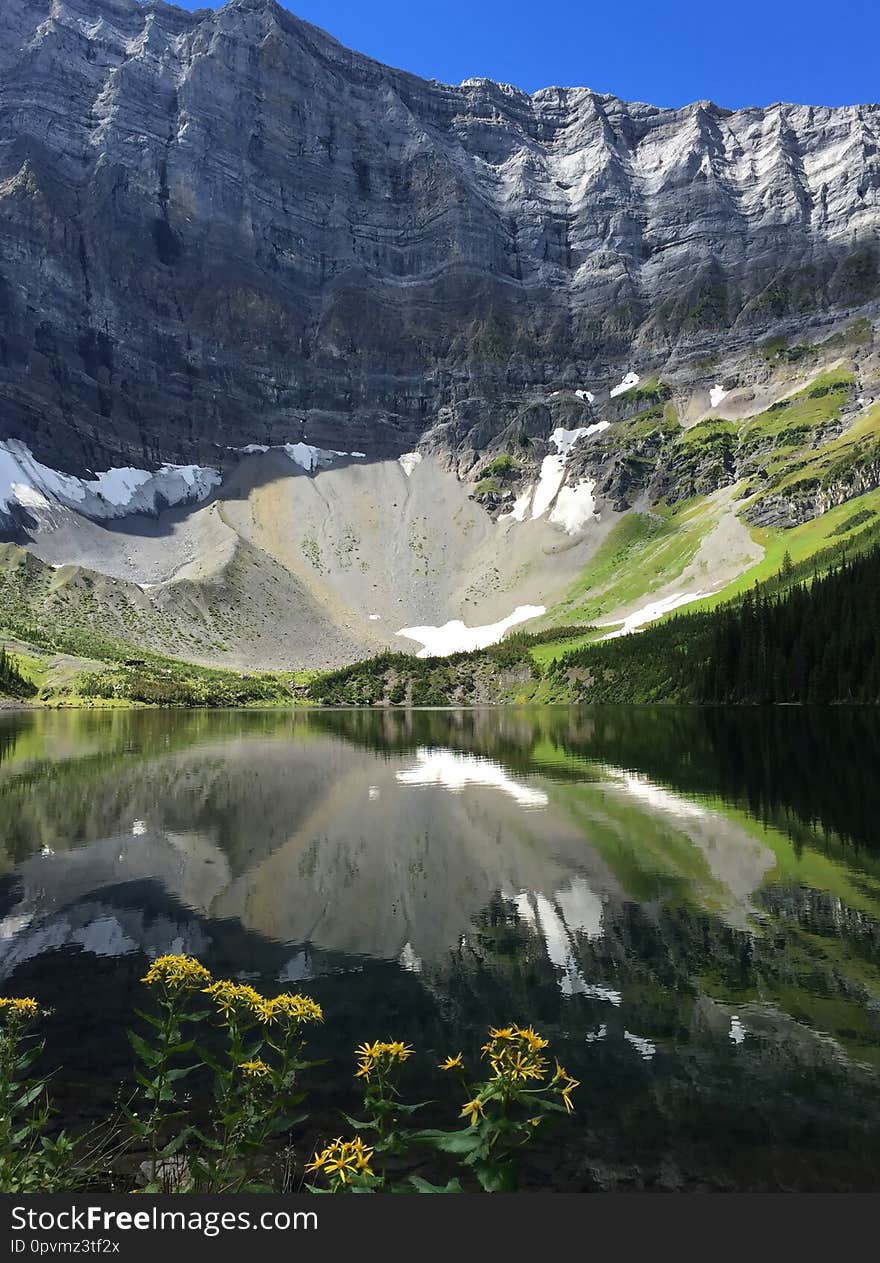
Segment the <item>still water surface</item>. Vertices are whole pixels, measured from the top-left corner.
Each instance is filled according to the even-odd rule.
[[[535,1156],[529,1182],[559,1188],[880,1188],[880,762],[880,713],[858,709],[749,711],[563,707],[538,709],[398,712],[23,712],[0,715],[0,982],[12,992],[36,994],[55,1011],[48,1031],[61,1107],[83,1114],[129,1072],[124,1026],[147,957],[168,950],[196,953],[213,971],[244,977],[269,990],[293,985],[317,996],[327,1014],[317,1112],[350,1105],[351,1046],[364,1038],[407,1038],[422,1052],[409,1085],[417,1096],[437,1092],[434,1064],[449,1052],[477,1050],[487,1023],[535,1022],[580,1081],[577,1112],[552,1150]]]

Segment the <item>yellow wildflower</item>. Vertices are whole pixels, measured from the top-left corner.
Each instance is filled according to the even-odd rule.
[[[149,986],[162,985],[169,991],[192,990],[203,987],[211,982],[210,972],[194,957],[180,954],[166,954],[155,959],[150,965],[146,974],[140,981]]]
[[[359,1058],[375,1060],[381,1053],[383,1045],[376,1041],[372,1044],[364,1043],[355,1049],[356,1054]]]
[[[443,1062],[439,1063],[438,1068],[445,1071],[463,1068],[463,1054],[460,1052],[453,1056],[448,1056]]]
[[[263,1001],[261,1008],[265,1021],[273,1023],[286,1019],[290,1023],[323,1022],[323,1012],[321,1006],[311,998],[298,994],[283,993],[273,998]]]
[[[565,1107],[568,1112],[573,1111],[573,1103],[571,1102],[570,1095],[576,1087],[580,1086],[580,1082],[569,1075],[565,1069],[557,1059],[556,1064],[556,1073],[553,1080],[553,1086],[560,1084],[556,1089],[561,1096]]]
[[[383,1051],[393,1060],[398,1060],[402,1062],[412,1055],[414,1050],[412,1046],[408,1046],[399,1041],[396,1041],[383,1044]]]
[[[518,1028],[515,1033],[527,1043],[530,1050],[534,1052],[538,1052],[548,1047],[549,1041],[541,1036],[531,1027],[525,1028]]]
[[[38,1016],[39,1008],[36,1000],[30,997],[20,998],[10,998],[0,997],[0,1014],[10,1023],[26,1022],[34,1019]]]
[[[477,1097],[464,1104],[460,1112],[461,1118],[470,1113],[470,1126],[476,1125],[478,1119],[485,1116],[483,1102]]]
[[[271,1073],[271,1069],[262,1059],[257,1058],[244,1062],[240,1063],[239,1068],[247,1077],[258,1079],[268,1077]]]
[[[251,985],[234,983],[230,980],[219,980],[204,988],[204,992],[213,1000],[225,1018],[232,1016],[251,1016],[264,1023],[268,1021],[266,1010],[267,1001]]]
[[[354,1050],[358,1061],[358,1067],[354,1077],[369,1079],[376,1068],[387,1069],[396,1061],[403,1062],[414,1052],[413,1048],[399,1041],[387,1042],[375,1041],[371,1044],[365,1042]]]
[[[343,1141],[338,1137],[320,1153],[316,1152],[312,1161],[304,1167],[307,1172],[322,1171],[329,1177],[335,1176],[341,1184],[346,1184],[354,1173],[370,1177],[374,1174],[369,1164],[374,1151],[366,1147],[360,1136],[351,1141]]]

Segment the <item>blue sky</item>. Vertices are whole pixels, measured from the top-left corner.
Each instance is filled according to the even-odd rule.
[[[388,64],[451,83],[479,74],[532,91],[553,84],[578,85],[670,107],[707,97],[724,106],[764,105],[779,100],[832,105],[880,101],[880,0],[738,0],[724,5],[705,0],[470,0],[287,0],[286,6],[301,17],[323,28],[343,43]],[[182,0],[186,9],[206,7],[205,0]]]

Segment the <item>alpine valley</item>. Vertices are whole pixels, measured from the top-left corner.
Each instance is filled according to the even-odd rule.
[[[577,87],[525,92],[480,78],[452,86],[416,78],[349,51],[271,0],[241,0],[191,13],[153,0],[5,0],[0,9],[0,579],[0,626],[23,679],[44,700],[417,702],[591,698],[587,683],[626,676],[649,636],[627,636],[678,611],[736,610],[747,600],[805,599],[813,578],[866,555],[880,536],[880,106],[722,108],[708,101],[666,110]],[[685,684],[652,679],[626,701],[687,696]],[[590,643],[607,638],[605,676],[590,670]],[[457,655],[427,682],[417,659]]]

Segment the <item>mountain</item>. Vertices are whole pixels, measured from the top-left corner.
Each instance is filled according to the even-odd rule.
[[[393,70],[348,50],[270,0],[233,0],[216,12],[125,0],[5,0],[0,13],[0,521],[6,539],[29,551],[3,572],[7,600],[25,584],[34,622],[101,619],[136,643],[227,665],[332,665],[390,645],[404,626],[426,650],[470,644],[449,622],[491,629],[538,617],[582,622],[585,574],[600,548],[634,532],[676,536],[655,572],[640,566],[600,612],[625,619],[648,607],[721,589],[768,553],[759,531],[795,529],[880,485],[874,402],[880,391],[874,322],[880,297],[880,106],[661,109],[580,88],[548,88],[531,95],[481,78],[452,87]]]

